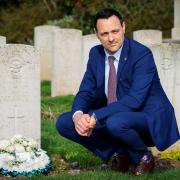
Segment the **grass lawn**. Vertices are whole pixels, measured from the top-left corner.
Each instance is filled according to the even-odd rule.
[[[42,148],[47,151],[48,154],[51,158],[53,163],[52,167],[52,171],[47,175],[43,175],[31,177],[30,179],[47,179],[51,180],[52,179],[83,180],[102,180],[100,179],[107,180],[129,180],[133,179],[144,180],[148,179],[149,180],[155,180],[159,179],[170,180],[176,180],[180,179],[180,169],[172,169],[166,170],[155,168],[154,173],[149,175],[145,175],[141,177],[134,177],[128,174],[124,174],[107,170],[100,169],[100,166],[103,162],[97,157],[80,145],[68,140],[64,138],[59,135],[55,128],[55,124],[56,120],[55,119],[57,115],[63,112],[70,111],[72,102],[74,97],[72,96],[58,97],[50,98],[50,81],[43,81],[41,84],[41,111],[42,116],[41,133],[41,140]],[[75,174],[74,175],[70,174],[70,165],[73,162],[78,162],[79,166],[80,172]],[[25,179],[23,178],[15,178],[18,179]]]
[[[52,176],[47,176],[49,177],[41,176],[37,178],[48,179],[69,179],[80,179],[84,180],[88,179],[93,180],[107,179],[108,180],[112,179],[116,180],[118,179],[122,180],[135,179],[147,179],[151,180],[162,179],[170,179],[178,180],[180,177],[180,169],[164,170],[159,171],[158,169],[155,169],[155,172],[153,174],[140,177],[134,177],[130,175],[114,172],[110,171],[100,170],[99,165],[102,163],[100,159],[92,154],[92,153],[88,151],[83,147],[64,138],[60,136],[59,135],[56,131],[55,126],[54,128],[55,122],[56,121],[44,120],[42,122],[42,148],[46,150],[51,157],[55,157],[54,163],[55,167],[53,168],[54,174],[52,171]],[[78,161],[80,165],[80,166],[83,170],[79,173],[75,175],[71,175],[66,172],[69,172],[65,169],[68,169],[69,165],[67,164],[74,161]],[[35,179],[38,177],[35,177],[31,179]],[[61,160],[63,159],[64,161]],[[92,168],[93,170],[90,169]]]

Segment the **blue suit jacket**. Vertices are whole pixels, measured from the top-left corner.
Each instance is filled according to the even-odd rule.
[[[149,49],[136,41],[125,38],[118,67],[117,78],[117,90],[116,92],[118,101],[107,105],[107,99],[104,91],[105,89],[105,54],[103,46],[99,45],[92,48],[89,54],[89,58],[86,72],[80,86],[80,88],[74,100],[73,107],[73,112],[80,110],[87,114],[90,109],[95,109],[94,112],[96,115],[98,121],[103,120],[116,113],[121,112],[145,112],[148,121],[148,125],[154,142],[159,150],[164,150],[180,138],[173,107],[169,101],[161,85],[152,53]]]

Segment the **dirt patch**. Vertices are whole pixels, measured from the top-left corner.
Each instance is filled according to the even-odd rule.
[[[165,159],[155,158],[155,168],[161,170],[176,169],[180,169],[180,161]]]

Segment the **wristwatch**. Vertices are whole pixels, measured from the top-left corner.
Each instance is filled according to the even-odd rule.
[[[97,119],[95,113],[93,113],[92,116],[95,120],[96,122],[97,125]]]

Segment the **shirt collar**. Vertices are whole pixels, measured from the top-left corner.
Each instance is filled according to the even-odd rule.
[[[122,45],[116,53],[110,55],[104,47],[104,49],[106,57],[106,61],[108,58],[108,56],[114,56],[116,60],[118,60],[119,61],[122,49],[123,45]]]

